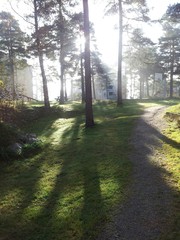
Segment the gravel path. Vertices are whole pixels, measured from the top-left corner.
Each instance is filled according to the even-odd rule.
[[[162,116],[165,109],[161,106],[156,107],[152,107],[147,109],[137,123],[132,139],[132,143],[134,150],[131,160],[134,166],[133,179],[130,193],[130,197],[128,197],[128,201],[119,207],[116,211],[112,220],[104,229],[97,239],[98,240],[153,240],[157,239],[165,230],[168,224],[168,220],[171,214],[172,196],[172,191],[163,178],[167,173],[161,167],[162,162],[166,160],[158,152],[158,147],[161,147],[162,141],[169,141],[161,132],[166,125],[165,121]]]

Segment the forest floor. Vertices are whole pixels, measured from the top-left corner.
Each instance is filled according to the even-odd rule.
[[[167,122],[163,117],[166,107],[164,106],[152,106],[154,107],[147,108],[142,116],[138,120],[132,136],[131,142],[134,150],[130,158],[134,168],[133,177],[128,199],[123,205],[121,204],[115,211],[111,222],[107,224],[97,239],[100,240],[113,240],[117,239],[124,240],[150,240],[159,239],[163,234],[167,232],[169,227],[171,224],[172,216],[174,212],[173,198],[175,190],[170,183],[170,174],[164,167],[166,164],[166,158],[163,154],[162,147],[164,143],[174,147],[175,147],[178,152],[180,148],[177,143],[163,134],[163,130],[167,127]],[[177,239],[175,237],[169,239]]]

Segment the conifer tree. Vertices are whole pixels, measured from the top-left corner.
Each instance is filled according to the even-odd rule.
[[[146,0],[124,0],[126,1],[120,0],[109,0],[108,2],[107,9],[107,13],[109,14],[113,14],[118,13],[119,17],[119,21],[118,25],[119,31],[119,37],[118,56],[118,60],[117,89],[117,104],[118,106],[122,105],[123,101],[122,96],[122,72],[123,44],[123,21],[126,17],[128,20],[135,21],[147,21],[148,19],[147,14],[148,10],[146,6]],[[133,17],[130,16],[132,15]]]
[[[4,11],[0,13],[0,45],[1,47],[0,52],[0,56],[6,64],[3,66],[10,69],[8,70],[11,82],[13,99],[16,95],[15,80],[15,63],[18,59],[20,61],[26,57],[25,46],[25,35],[21,30],[19,26],[18,21],[8,12],[4,12]]]
[[[84,27],[85,45],[85,51],[84,55],[85,61],[85,92],[86,96],[85,100],[86,110],[85,108],[86,114],[86,127],[90,127],[94,126],[93,110],[92,105],[92,98],[91,79],[91,71],[90,52],[90,35],[89,16],[89,11],[88,0],[83,0],[84,19]]]

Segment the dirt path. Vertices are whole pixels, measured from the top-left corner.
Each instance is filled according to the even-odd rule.
[[[171,212],[172,198],[172,191],[171,189],[164,180],[164,177],[167,173],[161,167],[162,162],[165,161],[164,157],[158,152],[158,148],[161,147],[162,141],[169,141],[161,132],[164,127],[165,129],[165,121],[162,116],[165,109],[161,106],[153,107],[147,109],[137,123],[132,139],[132,143],[134,150],[131,160],[134,166],[133,179],[129,198],[127,202],[117,210],[111,223],[106,226],[103,232],[99,235],[98,240],[113,240],[117,239],[122,240],[156,240],[166,229]]]

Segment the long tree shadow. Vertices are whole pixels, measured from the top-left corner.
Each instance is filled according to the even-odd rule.
[[[126,202],[122,207],[122,205],[114,212],[114,216],[112,222],[106,226],[104,231],[99,235],[98,240],[113,239],[121,239],[128,240],[132,239],[145,240],[156,239],[166,232],[171,231],[174,213],[174,200],[173,196],[179,195],[178,190],[171,186],[168,182],[170,174],[167,169],[163,167],[166,163],[166,158],[160,150],[163,144],[165,143],[178,150],[180,149],[180,143],[177,142],[170,139],[164,135],[156,128],[148,123],[144,118],[140,118],[131,140],[131,143],[134,149],[130,156],[131,161],[133,165],[133,177],[129,192],[130,192],[129,196]],[[173,239],[178,239],[178,230],[174,232]]]
[[[24,193],[24,195],[20,208],[14,216],[14,218],[23,219],[26,214],[26,222],[28,218],[28,223],[19,223],[22,228],[14,228],[8,235],[14,239],[41,239],[45,240],[56,239],[71,239],[73,234],[75,239],[85,238],[94,226],[93,221],[94,211],[98,215],[98,211],[102,211],[102,204],[99,186],[99,178],[96,164],[89,161],[89,165],[86,164],[86,149],[83,154],[81,152],[87,145],[85,134],[79,138],[79,133],[80,121],[77,117],[77,122],[75,121],[70,128],[65,131],[61,139],[61,146],[56,145],[53,150],[54,152],[53,156],[56,160],[54,161],[49,154],[48,151],[41,155],[41,159],[33,162],[29,168],[22,172],[17,177],[18,188],[21,188]],[[43,199],[39,198],[38,187],[40,181],[53,165],[59,167],[54,177],[53,186],[51,190],[47,190],[47,194],[43,194]],[[77,222],[77,218],[79,218],[79,224],[82,224],[84,231],[84,237],[80,236],[75,225],[73,228],[73,217]],[[69,194],[69,190],[72,195],[77,191],[77,197],[81,203],[76,206],[72,201],[74,201]],[[81,158],[77,162],[76,158],[79,153],[81,154]],[[82,213],[78,210],[79,206],[83,208]],[[21,179],[27,178],[25,182],[20,182]],[[8,221],[4,221],[4,228]],[[33,211],[37,211],[35,215],[33,215]],[[48,167],[43,167],[45,163]],[[12,185],[10,186],[13,188],[16,186]],[[65,215],[67,219],[63,219]],[[71,155],[73,151],[74,156]],[[59,238],[57,236],[61,233]],[[76,173],[74,170],[75,167]]]
[[[44,172],[43,167],[45,169],[43,165],[48,165],[55,164],[48,160],[52,158],[50,157],[47,152],[43,153],[43,152],[35,156],[30,158],[20,159],[13,162],[5,163],[1,165],[0,188],[1,189],[0,200],[2,204],[0,207],[0,238],[1,234],[6,236],[10,234],[10,238],[17,239],[22,239],[21,233],[22,235],[26,231],[27,225],[23,215],[26,215],[27,219],[31,220],[31,214],[33,218],[33,208],[40,208],[41,204],[40,197],[37,197],[39,189],[39,183],[41,179],[43,179]],[[45,121],[42,120],[41,132],[46,131],[43,129],[48,129],[48,137],[50,137],[54,131],[53,123],[58,119],[57,116],[51,116]],[[21,228],[15,227],[14,223],[21,225]],[[7,199],[9,203],[4,205],[5,200],[3,199]],[[43,197],[46,198],[47,194],[45,193]],[[34,128],[30,127],[31,131]],[[33,207],[30,206],[33,205]]]
[[[21,188],[25,193],[23,200],[21,209],[14,217],[21,218],[21,226],[20,230],[17,223],[12,232],[4,239],[23,240],[43,240],[80,239],[84,240],[89,239],[95,239],[99,225],[104,223],[107,220],[104,212],[108,207],[111,211],[111,206],[107,205],[108,199],[107,194],[111,189],[106,190],[106,196],[101,186],[103,182],[107,183],[112,181],[116,182],[118,186],[115,192],[119,194],[117,190],[122,188],[122,178],[128,178],[124,170],[127,163],[127,156],[124,155],[124,148],[130,149],[129,136],[131,129],[127,130],[127,124],[132,124],[134,118],[107,119],[104,125],[100,124],[94,128],[86,131],[82,125],[82,120],[79,115],[72,123],[70,127],[65,129],[55,145],[52,145],[53,157],[52,160],[51,152],[45,151],[37,162],[31,163],[28,169],[16,177],[24,179],[24,175],[33,175],[33,178],[27,179],[27,182],[21,183]],[[163,141],[178,149],[180,144],[166,137],[157,130],[142,120],[141,125],[145,125],[144,132],[141,127],[138,133],[134,136],[133,145],[136,141],[140,142],[139,147],[135,146],[134,156],[139,165],[134,162],[134,158],[131,159],[134,165],[136,171],[136,180],[132,186],[132,192],[136,192],[141,197],[132,201],[124,209],[125,217],[118,219],[122,212],[118,212],[117,219],[118,223],[113,226],[114,231],[112,234],[123,238],[122,232],[127,230],[128,234],[125,239],[150,239],[148,234],[150,228],[155,235],[161,232],[157,226],[163,213],[163,222],[169,215],[168,211],[164,212],[165,208],[170,209],[169,201],[164,200],[174,191],[165,183],[163,175],[168,173],[149,160],[149,156],[157,146],[161,147],[159,140]],[[53,182],[48,189],[44,188],[43,193],[38,193],[40,189],[39,185],[45,181],[44,175],[48,177],[48,181]],[[153,190],[152,185],[156,185],[161,184],[160,188]],[[142,232],[142,238],[134,237],[138,232]],[[162,208],[159,206],[159,202],[154,202],[157,198],[161,199]],[[151,176],[153,172],[156,176],[155,180],[151,181]],[[130,214],[132,205],[136,207],[135,211]],[[48,134],[50,144],[53,131]],[[109,176],[109,169],[113,168],[113,175]],[[136,181],[141,182],[143,178],[143,185],[138,185]],[[120,140],[122,136],[127,136],[123,142]],[[98,142],[104,142],[99,149]],[[114,150],[117,153],[110,159]],[[103,130],[103,134],[99,135],[98,132]],[[107,144],[107,140],[112,141],[111,144]],[[42,198],[38,198],[38,194],[42,194]],[[145,214],[152,217],[146,219]],[[29,216],[24,220],[24,214]],[[50,176],[51,168],[54,173]],[[148,134],[149,138],[142,138]],[[130,225],[126,225],[129,221],[131,217]],[[120,126],[117,130],[117,122]],[[109,139],[109,135],[114,137]],[[110,237],[101,239],[111,239]],[[152,189],[149,194],[149,188]],[[134,225],[134,233],[132,230]]]

